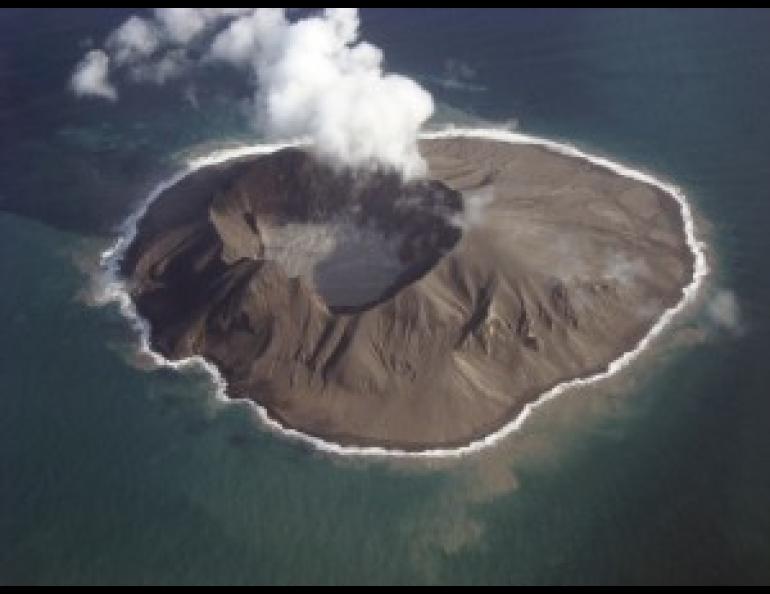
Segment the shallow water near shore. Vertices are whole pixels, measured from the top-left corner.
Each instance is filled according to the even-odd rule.
[[[769,13],[583,11],[575,13],[385,13],[376,11],[363,13],[364,35],[383,47],[392,68],[422,78],[440,101],[445,120],[518,120],[523,132],[561,139],[652,172],[681,185],[698,213],[708,220],[717,271],[700,312],[687,319],[660,349],[615,382],[550,402],[504,445],[460,461],[377,462],[331,457],[257,429],[248,407],[216,402],[205,374],[152,369],[135,354],[136,336],[115,307],[91,307],[88,288],[100,254],[115,236],[107,230],[126,216],[156,183],[193,153],[207,154],[206,142],[249,141],[226,98],[200,90],[199,111],[164,92],[110,106],[74,102],[61,88],[83,37],[98,38],[123,16],[111,12],[84,17],[3,17],[4,51],[15,58],[0,69],[8,84],[0,102],[6,135],[0,146],[0,208],[0,226],[0,313],[5,324],[0,339],[0,583],[766,583],[770,578],[770,451],[767,352],[770,275],[765,262],[770,214],[770,128],[764,110],[770,98]],[[729,289],[740,309],[740,324],[726,325],[707,313],[710,296]],[[441,84],[445,55],[465,62],[476,71],[469,89]],[[51,45],[47,53],[30,45],[41,35]]]

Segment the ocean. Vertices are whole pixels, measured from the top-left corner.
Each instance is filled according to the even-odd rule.
[[[115,240],[119,226],[157,184],[194,157],[226,144],[260,141],[248,124],[247,91],[239,79],[221,72],[163,87],[127,86],[117,103],[74,98],[67,90],[68,76],[85,49],[101,42],[130,10],[1,10],[0,15],[0,462],[0,584],[762,584],[770,581],[770,370],[765,363],[769,333],[770,272],[764,258],[770,247],[770,119],[770,12],[698,10],[363,10],[362,36],[383,49],[388,69],[413,77],[432,92],[438,106],[436,124],[516,126],[522,132],[566,142],[654,174],[682,188],[698,216],[698,232],[708,243],[713,271],[697,306],[680,318],[640,361],[613,380],[567,394],[543,406],[505,443],[460,460],[376,460],[329,455],[263,430],[248,405],[218,402],[207,374],[154,368],[137,353],[137,335],[115,305],[97,305],[100,254]]]

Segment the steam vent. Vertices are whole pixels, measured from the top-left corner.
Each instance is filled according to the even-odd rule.
[[[297,147],[199,169],[165,191],[149,208],[121,265],[139,313],[150,322],[152,346],[171,360],[198,354],[215,363],[227,380],[229,397],[254,400],[283,425],[341,444],[390,446],[411,450],[462,445],[496,430],[516,416],[527,403],[558,383],[598,372],[641,339],[664,311],[676,303],[692,276],[693,261],[677,203],[659,189],[615,174],[581,159],[557,154],[540,147],[466,138],[421,141],[420,149],[430,168],[429,180],[403,182],[396,174],[339,172]]]

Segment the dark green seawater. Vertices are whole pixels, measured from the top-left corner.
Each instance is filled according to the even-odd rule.
[[[125,87],[119,103],[77,100],[66,91],[68,74],[89,43],[97,43],[128,14],[120,11],[1,11],[0,21],[0,584],[111,584],[466,583],[470,584],[769,583],[770,577],[770,265],[770,11],[364,11],[364,36],[383,48],[390,68],[418,78],[434,92],[444,120],[517,120],[522,131],[565,140],[657,173],[681,185],[704,220],[718,267],[707,291],[731,290],[741,309],[741,330],[717,327],[702,310],[692,313],[638,366],[615,383],[553,402],[502,448],[454,464],[402,464],[331,458],[263,432],[244,406],[217,404],[205,376],[144,369],[134,356],[135,336],[115,308],[90,306],[88,295],[98,256],[114,236],[113,229],[158,180],[207,143],[255,139],[245,122],[243,82],[217,71],[166,88]],[[464,89],[446,85],[447,59],[470,66]]]

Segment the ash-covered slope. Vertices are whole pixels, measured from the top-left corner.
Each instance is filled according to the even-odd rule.
[[[501,426],[537,395],[560,381],[596,372],[634,344],[665,309],[677,301],[693,270],[676,202],[658,190],[579,160],[534,147],[471,139],[443,139],[421,143],[434,181],[404,184],[394,175],[353,176],[329,169],[298,148],[201,169],[165,192],[148,210],[122,264],[139,312],[151,322],[153,346],[172,359],[199,353],[216,363],[228,380],[230,397],[254,399],[287,426],[338,442],[417,449],[464,444]]]

